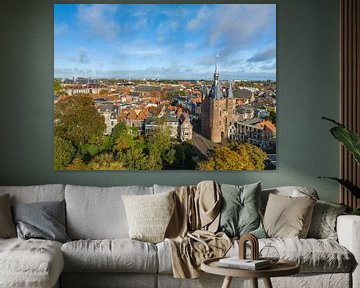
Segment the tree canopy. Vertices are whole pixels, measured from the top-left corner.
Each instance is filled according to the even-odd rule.
[[[65,94],[65,92],[59,80],[55,79],[54,82],[54,95],[56,96],[60,96]]]
[[[228,146],[219,146],[214,149],[213,154],[209,157],[208,161],[203,161],[198,164],[198,169],[203,170],[262,170],[265,166],[264,162],[266,158],[266,153],[262,151],[259,147],[248,143],[235,143]]]
[[[72,141],[76,146],[87,142],[93,138],[101,137],[106,127],[105,125],[103,116],[98,113],[95,108],[91,98],[87,96],[78,95],[74,96],[67,96],[60,99],[55,105],[55,135],[68,140]]]
[[[76,151],[75,147],[72,145],[71,141],[69,141],[59,137],[55,137],[54,140],[54,168],[58,170],[62,169],[68,165],[71,162],[75,155]]]

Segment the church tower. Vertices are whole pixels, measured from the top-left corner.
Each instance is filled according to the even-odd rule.
[[[216,62],[213,82],[209,92],[205,89],[203,89],[203,101],[201,107],[201,132],[203,136],[216,143],[220,143],[224,140],[228,139],[228,132],[230,124],[234,121],[235,105],[235,100],[233,94],[231,81],[229,84],[229,88],[223,92],[219,79],[218,56]]]

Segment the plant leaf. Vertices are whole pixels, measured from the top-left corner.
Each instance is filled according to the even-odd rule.
[[[337,126],[339,127],[334,127],[330,130],[333,136],[343,144],[353,155],[358,164],[360,165],[360,136],[344,127]]]
[[[360,188],[354,185],[351,181],[334,177],[317,177],[320,178],[324,178],[333,180],[338,182],[339,183],[351,192],[356,198],[360,198]]]
[[[335,124],[340,127],[346,127],[344,125],[332,119],[326,117],[322,117],[322,119],[329,121]]]
[[[357,163],[360,165],[360,136],[354,132],[353,132],[348,129],[342,124],[332,119],[326,117],[322,117],[322,119],[329,121],[337,125],[337,127],[334,127],[330,130],[333,136],[345,146],[353,155]]]

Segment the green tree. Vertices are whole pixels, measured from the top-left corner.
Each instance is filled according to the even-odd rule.
[[[55,135],[71,141],[77,146],[87,142],[91,139],[103,136],[105,125],[103,116],[98,113],[95,108],[92,99],[87,96],[78,95],[76,96],[67,96],[57,102],[55,106]]]
[[[71,162],[75,155],[76,151],[75,147],[72,145],[71,141],[69,141],[59,137],[55,137],[54,140],[54,166],[55,170],[59,170],[63,169]]]
[[[127,126],[125,122],[120,122],[116,124],[113,129],[110,137],[113,144],[114,143],[115,143],[119,136],[121,136],[123,132],[127,130]]]
[[[125,170],[124,166],[119,162],[115,160],[113,154],[111,153],[104,153],[96,156],[89,162],[88,167],[91,170]]]
[[[272,123],[276,123],[276,112],[275,108],[269,108],[267,109],[270,114],[270,115],[269,117]]]
[[[113,150],[119,152],[124,151],[130,148],[136,144],[136,141],[132,133],[127,129],[126,130],[122,130],[118,135],[113,146]]]
[[[56,96],[60,96],[66,94],[59,80],[55,79],[54,82],[54,95]]]
[[[176,150],[172,146],[169,128],[163,125],[149,135],[146,142],[149,153],[149,160],[150,166],[156,169],[161,169],[165,166],[170,166],[174,163],[176,154]]]
[[[149,162],[149,157],[145,154],[143,149],[140,147],[133,146],[128,149],[124,151],[118,153],[118,161],[124,163],[124,166],[129,170],[149,170],[151,166],[151,162]]]
[[[248,165],[246,170],[262,170],[266,167],[265,166],[264,162],[267,157],[267,154],[261,149],[257,146],[249,143],[234,143],[231,147],[232,150],[236,151],[240,154],[242,154],[245,158],[250,160],[250,164]]]
[[[80,157],[75,157],[71,163],[67,166],[67,170],[88,170],[88,166],[84,163]]]
[[[198,165],[198,169],[203,170],[263,170],[265,166],[264,162],[266,158],[266,153],[256,146],[248,143],[236,143],[229,146],[220,146],[216,147],[214,151],[212,156],[206,161],[200,162]]]
[[[187,141],[182,143],[175,146],[176,151],[175,160],[175,161],[172,168],[174,169],[189,170],[193,170],[197,168],[197,164],[206,157],[204,157],[204,156],[199,149],[194,146],[191,141]]]

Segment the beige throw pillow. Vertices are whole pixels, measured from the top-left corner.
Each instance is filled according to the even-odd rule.
[[[167,227],[174,211],[175,203],[173,196],[174,191],[152,195],[126,195],[122,196],[126,212],[129,229],[129,238],[154,243],[161,242],[164,238]]]
[[[312,214],[316,200],[310,197],[295,197],[281,196],[273,194],[270,194],[266,208],[263,223],[266,231],[269,237],[288,238],[298,237],[301,238],[306,238],[310,225]]]
[[[7,194],[0,196],[0,238],[12,238],[17,236],[16,231],[15,225],[13,221],[11,210],[10,198],[11,197]]]

